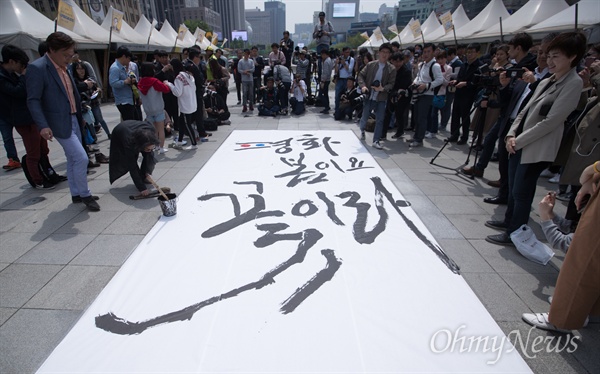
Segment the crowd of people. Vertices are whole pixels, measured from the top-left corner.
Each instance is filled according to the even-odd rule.
[[[542,328],[558,330],[580,328],[588,315],[600,316],[600,255],[597,235],[598,203],[600,107],[600,45],[588,45],[585,35],[577,31],[546,35],[537,46],[530,35],[518,32],[507,43],[493,42],[484,55],[480,44],[447,46],[428,43],[402,49],[399,43],[383,43],[373,56],[368,50],[330,49],[334,30],[321,11],[313,36],[318,44],[316,54],[296,47],[286,31],[279,43],[273,43],[266,59],[260,56],[256,47],[237,51],[231,65],[220,49],[192,47],[183,51],[183,58],[170,58],[165,50],[154,51],[153,61],[138,63],[127,47],[118,47],[115,60],[108,70],[108,81],[123,122],[111,132],[102,115],[98,98],[102,88],[91,65],[79,59],[73,40],[65,33],[55,32],[40,46],[40,58],[31,63],[23,50],[10,45],[3,47],[0,74],[0,122],[8,159],[7,170],[20,167],[12,135],[13,126],[23,138],[27,154],[27,168],[35,188],[48,189],[67,179],[74,204],[82,201],[91,211],[101,210],[87,183],[87,169],[101,162],[109,163],[111,183],[128,172],[142,196],[150,193],[147,185],[156,161],[154,154],[169,152],[168,141],[173,136],[173,148],[192,150],[212,135],[209,131],[231,123],[227,100],[230,78],[233,74],[238,102],[244,114],[256,110],[259,116],[303,115],[308,104],[323,107],[319,114],[330,115],[329,87],[334,85],[333,120],[357,120],[361,139],[366,141],[366,132],[372,132],[372,147],[382,149],[390,128],[394,132],[390,139],[405,139],[411,148],[423,146],[424,139],[434,139],[441,130],[449,133],[445,141],[460,146],[469,143],[481,153],[475,164],[460,169],[467,176],[482,177],[491,160],[497,159],[501,178],[488,184],[499,189],[496,196],[484,199],[486,203],[507,205],[504,219],[485,222],[487,226],[501,231],[485,240],[500,245],[513,245],[510,235],[528,222],[539,176],[559,177],[560,195],[550,194],[539,205],[542,224],[550,242],[568,252],[550,314],[524,315],[525,321]],[[49,166],[47,142],[56,139],[67,157],[67,177],[56,176],[51,181],[40,164]],[[98,153],[93,144],[101,127],[111,141],[110,158]],[[558,220],[551,208],[562,193],[568,202],[567,216]],[[141,167],[136,164],[141,152],[144,160]],[[90,158],[96,152],[96,163]]]

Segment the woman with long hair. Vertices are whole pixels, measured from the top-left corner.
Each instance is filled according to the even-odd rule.
[[[227,96],[229,92],[228,88],[230,76],[230,74],[227,69],[221,66],[216,59],[209,59],[209,66],[212,72],[213,76],[213,80],[209,82],[213,84],[216,88],[217,93],[221,96],[226,105],[227,102]]]
[[[95,82],[91,87],[84,81],[93,81],[85,65],[81,62],[74,62],[71,66],[72,71],[71,72],[80,93],[85,93],[90,99],[90,105],[95,122],[100,124],[107,135],[109,140],[111,137],[111,133],[103,117],[98,98],[100,95],[101,91]]]

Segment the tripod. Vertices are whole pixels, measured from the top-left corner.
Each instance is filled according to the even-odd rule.
[[[470,117],[478,107],[480,110],[480,114],[477,120],[474,130],[474,136],[473,136],[465,164],[468,165],[470,161],[470,155],[474,147],[475,149],[475,163],[476,163],[482,143],[484,127],[485,127],[485,119],[487,112],[487,107],[481,107],[481,101],[488,101],[490,95],[493,91],[489,88],[485,88],[483,95],[473,104],[473,108],[468,112]],[[451,170],[455,170],[455,169],[436,164],[435,163],[436,159],[450,142],[450,139],[454,138],[458,138],[460,127],[452,133],[450,137],[446,138],[443,145],[429,163],[433,165]],[[469,178],[474,179],[473,174]]]

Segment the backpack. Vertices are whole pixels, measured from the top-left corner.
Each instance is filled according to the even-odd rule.
[[[51,184],[58,184],[61,180],[59,176],[55,171],[51,165],[47,156],[42,156],[38,164],[38,168],[41,174],[44,181]],[[33,180],[29,172],[27,165],[26,159],[27,155],[24,155],[21,160],[22,169],[27,179],[31,186],[35,188],[36,184]]]
[[[433,83],[434,79],[435,80],[433,72],[433,66],[438,63],[436,61],[435,63],[430,65],[429,71],[429,75]],[[441,85],[433,89],[434,95],[435,96],[437,96],[442,86],[443,85]],[[443,108],[443,105],[442,106]]]

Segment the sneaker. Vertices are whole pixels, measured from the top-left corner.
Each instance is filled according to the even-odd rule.
[[[425,137],[425,138],[429,139],[433,139],[436,138],[436,134],[434,133],[426,132]]]
[[[421,147],[423,145],[422,142],[421,142],[414,141],[409,144],[409,147],[413,147],[413,148],[417,147]]]
[[[458,145],[463,145],[467,143],[467,139],[462,138],[455,143]]]
[[[360,140],[365,140],[366,139],[365,134],[365,132],[361,132],[361,135]]]
[[[540,175],[540,177],[549,178],[551,178],[555,176],[555,173],[551,172],[549,169],[545,169]]]
[[[249,106],[249,110],[252,111],[254,110],[254,108],[253,104],[250,104]]]
[[[550,183],[558,184],[560,180],[560,174],[556,173],[558,174],[556,174],[551,178],[547,181]]]
[[[400,134],[396,133],[397,134],[392,135],[392,139],[396,139],[404,137],[404,134]]]
[[[167,152],[168,152],[168,148],[161,147],[158,152],[159,154],[163,154]]]
[[[11,158],[9,158],[7,165],[4,165],[3,168],[4,170],[8,171],[16,169],[21,168],[21,163],[17,160],[15,160]]]
[[[569,202],[571,199],[573,195],[572,192],[561,192],[556,195],[556,199],[560,201],[567,202]]]
[[[208,137],[203,137],[199,139],[201,143],[202,142],[207,142],[209,141]]]
[[[222,125],[231,125],[231,121],[229,120],[224,120],[226,121],[222,121],[221,124]]]
[[[187,144],[187,141],[183,140],[182,142],[175,141],[173,144],[173,147],[176,148],[181,148]]]
[[[198,146],[196,145],[191,145],[187,147],[186,146],[185,150],[193,150],[198,149]]]
[[[238,100],[237,105],[240,105],[241,103],[241,101],[239,101]]]
[[[380,143],[379,141],[374,141],[376,142],[373,142],[372,146],[377,149],[383,149],[383,148]]]
[[[86,206],[90,211],[100,211],[100,207],[98,203],[96,201],[93,196],[88,196],[86,197],[82,197],[81,200]]]
[[[523,321],[537,328],[548,331],[552,331],[562,333],[570,333],[573,331],[566,329],[561,329],[552,324],[548,320],[548,313],[524,313],[522,316]],[[587,319],[584,326],[584,328],[587,324]]]
[[[248,111],[247,107],[248,106],[244,105],[242,111],[242,113],[244,113]],[[239,106],[239,103],[238,104]]]
[[[50,190],[55,188],[55,186],[48,182],[44,180],[42,184],[36,184],[35,189],[46,190]]]

